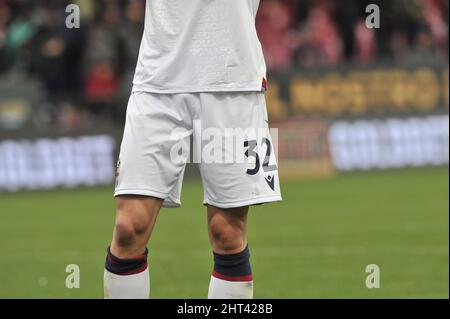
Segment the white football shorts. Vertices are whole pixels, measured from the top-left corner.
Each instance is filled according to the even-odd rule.
[[[185,93],[181,94],[159,94],[144,92],[133,92],[127,107],[126,123],[117,166],[115,196],[126,195],[137,195],[150,196],[163,199],[163,207],[179,207],[184,172],[187,162],[198,163],[202,179],[204,192],[204,204],[224,208],[233,208],[272,202],[281,200],[277,163],[269,128],[264,94],[260,92]]]

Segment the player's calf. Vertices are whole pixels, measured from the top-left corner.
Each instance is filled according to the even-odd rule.
[[[253,280],[250,262],[250,252],[247,243],[247,219],[248,207],[233,209],[221,209],[213,207],[208,207],[208,221],[210,240],[213,248],[214,264],[208,295],[208,299],[249,299],[253,298]]]
[[[135,299],[148,298],[150,293],[150,284],[147,260],[148,251],[146,247],[156,220],[157,215],[163,201],[155,198],[132,196],[123,196],[116,199],[117,214],[112,243],[107,252],[107,256],[105,264],[104,281],[104,290],[105,298],[118,299],[126,299],[131,298]]]
[[[214,252],[221,254],[232,254],[240,252],[244,249],[247,244],[246,231],[247,233],[247,220],[248,208],[240,208],[224,210],[213,207],[208,207],[208,227],[209,235],[212,246]]]
[[[162,204],[162,200],[150,197],[136,196],[120,196],[116,198],[116,219],[111,246],[111,252],[115,255],[121,258],[127,258],[142,254],[145,250],[156,220],[157,216]]]

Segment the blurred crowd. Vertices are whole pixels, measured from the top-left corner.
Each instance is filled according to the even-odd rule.
[[[283,0],[263,0],[257,21],[257,26],[269,69],[289,69],[293,64],[305,67],[332,66],[348,62],[365,64],[386,60],[404,63],[420,60],[448,60],[448,44],[449,0]],[[370,12],[366,14],[366,7],[370,4],[377,4],[380,9],[380,28],[366,28],[366,19]]]
[[[85,121],[80,109],[87,109],[90,113],[104,115],[113,115],[123,110],[126,105],[125,95],[129,94],[134,69],[139,49],[143,28],[145,0],[106,0],[102,1],[82,0],[75,1],[53,0],[0,0],[0,78],[2,73],[18,72],[40,81],[46,92],[48,103],[53,116],[62,116],[64,122],[73,126]],[[68,4],[76,4],[80,7],[81,27],[70,29],[66,27],[66,19],[69,14],[65,11]],[[116,106],[121,108],[116,111]]]
[[[126,105],[143,29],[145,0],[0,0],[0,76],[13,72],[18,72],[39,80],[47,93],[48,100],[58,107],[64,101],[87,106],[91,113],[121,113]],[[335,66],[345,63],[367,64],[387,60],[401,63],[426,60],[448,60],[448,46],[449,0],[262,0],[257,20],[257,28],[270,71],[282,71],[296,66],[301,67]],[[78,4],[81,10],[81,29],[69,29],[65,27],[65,6],[70,3]],[[364,8],[370,3],[378,4],[381,9],[381,29],[370,29],[365,26],[366,13]],[[71,121],[78,121],[74,115]]]

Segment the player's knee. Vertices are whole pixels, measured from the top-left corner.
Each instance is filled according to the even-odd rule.
[[[135,241],[136,237],[136,233],[133,226],[130,222],[122,220],[118,221],[116,221],[115,228],[115,237],[114,235],[115,243],[120,247],[127,247],[133,245]]]
[[[123,248],[133,246],[140,237],[145,235],[147,231],[148,226],[146,222],[138,218],[139,214],[136,214],[131,208],[124,205],[118,205],[118,210],[119,214],[115,224],[115,233],[114,238],[116,245]]]
[[[214,248],[219,252],[223,253],[239,251],[245,244],[245,239],[242,231],[239,227],[235,227],[218,222],[211,222],[210,225],[210,229],[211,239],[213,243]]]

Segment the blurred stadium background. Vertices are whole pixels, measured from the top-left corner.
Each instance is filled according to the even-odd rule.
[[[285,202],[253,208],[250,237],[255,278],[255,298],[448,298],[448,239],[449,84],[448,52],[449,0],[262,0],[256,24],[269,69],[268,105],[272,126],[279,128],[278,153]],[[66,29],[65,24],[67,0],[0,0],[0,298],[102,298],[103,261],[113,225],[114,207],[112,196],[115,162],[143,26],[145,1],[140,0],[69,1],[81,6],[81,29]],[[212,265],[206,230],[201,187],[195,168],[190,166],[184,188],[182,209],[161,212],[151,245],[152,293],[155,298],[205,298]],[[365,266],[376,263],[381,268],[381,289],[366,289]],[[66,289],[65,266],[76,263],[81,269],[81,289]],[[372,29],[365,27],[366,7],[371,2],[381,7],[381,29]]]

